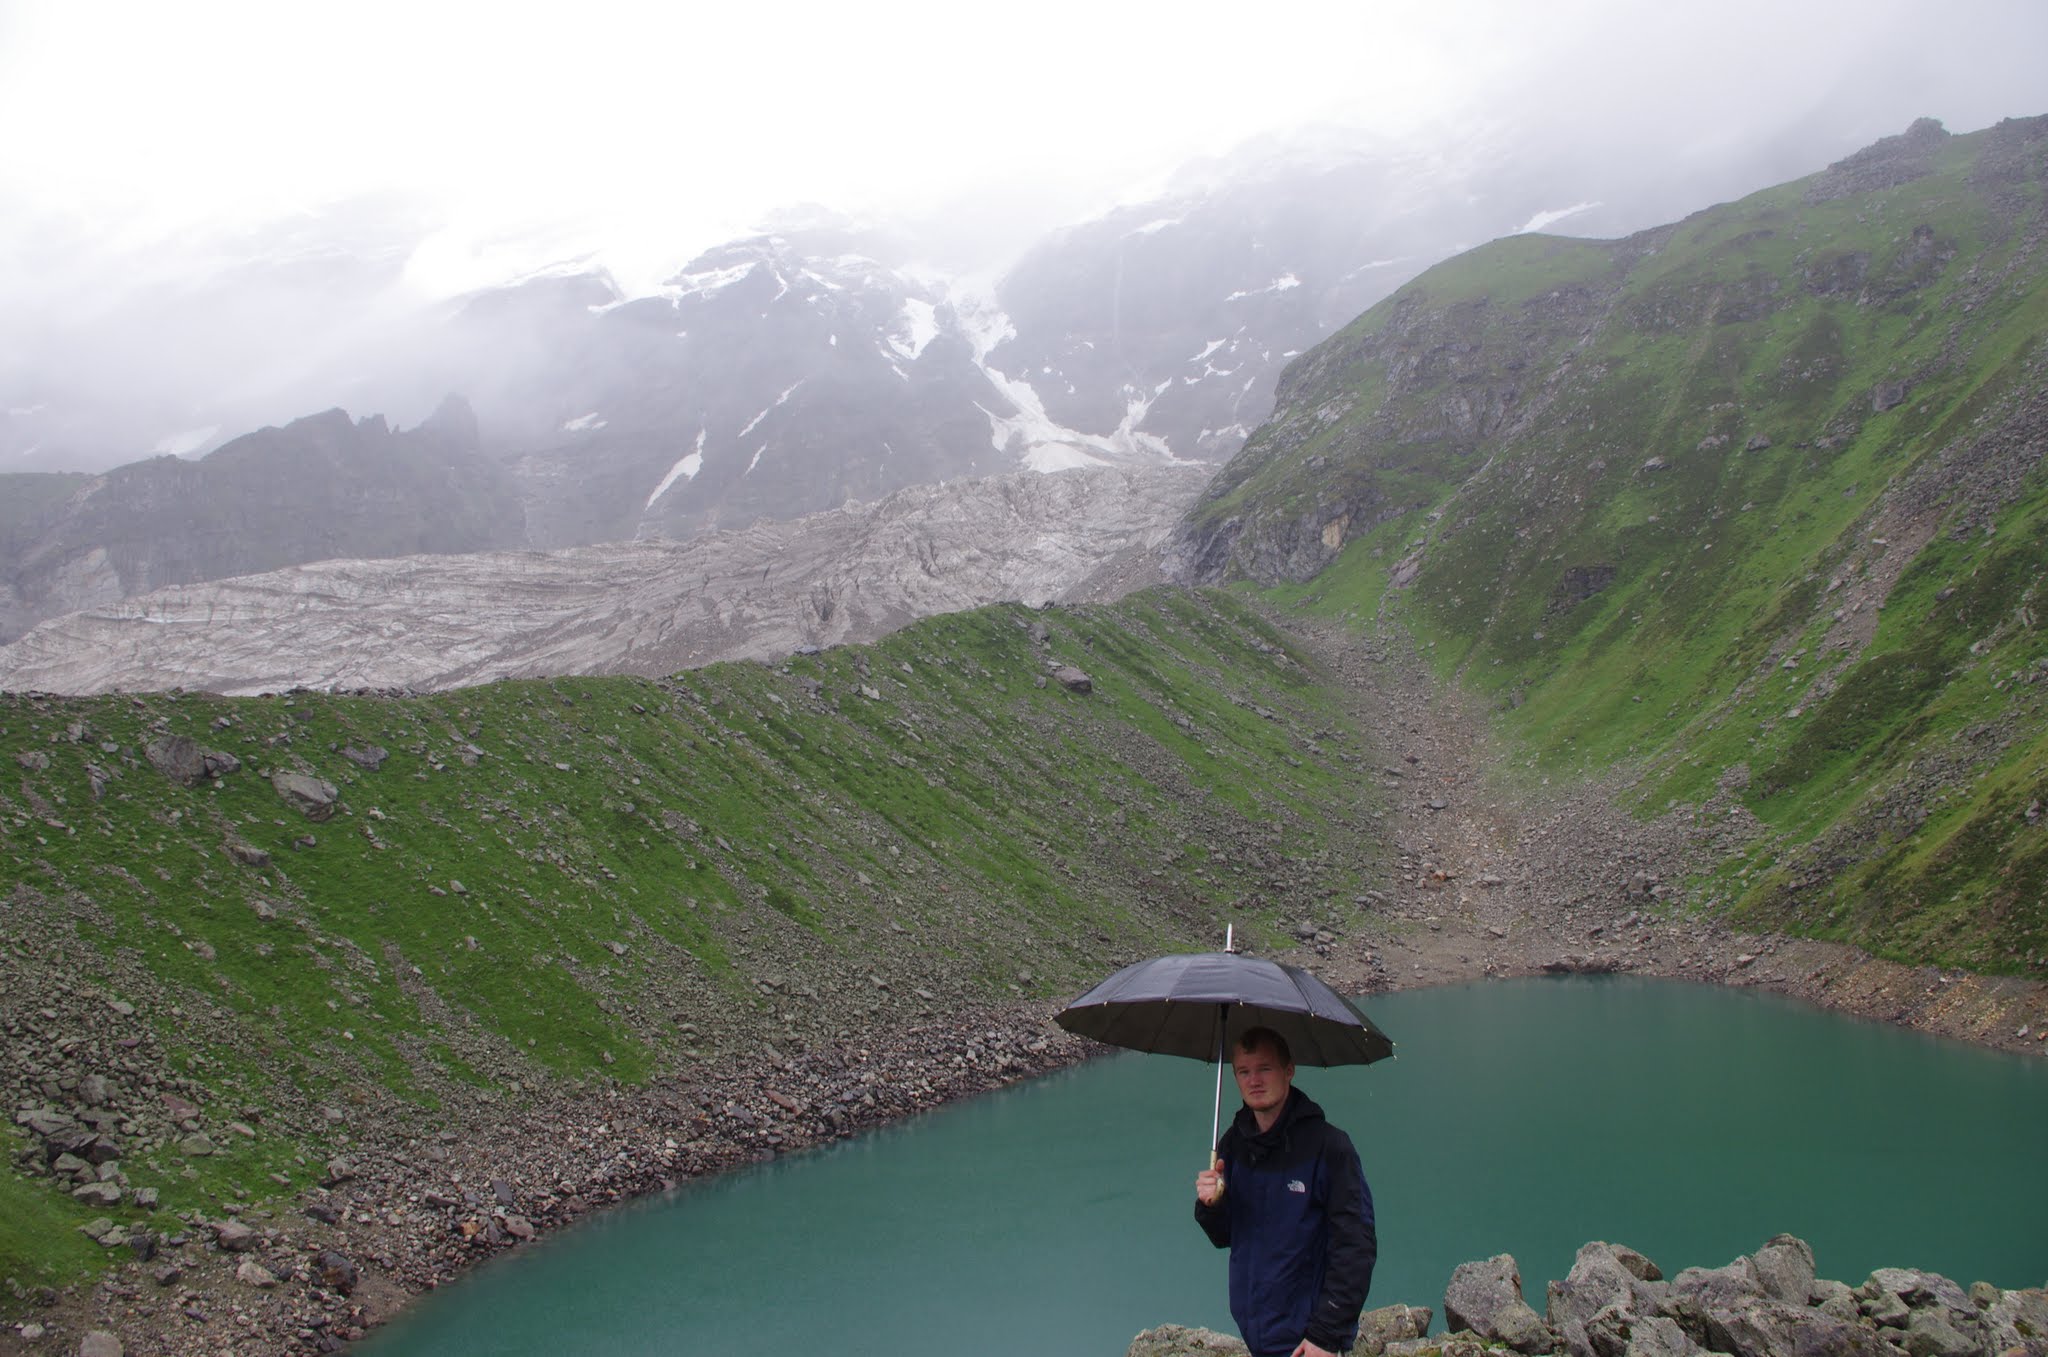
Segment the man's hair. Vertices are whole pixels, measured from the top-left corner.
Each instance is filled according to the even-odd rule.
[[[1275,1030],[1261,1025],[1244,1030],[1235,1041],[1233,1048],[1234,1054],[1252,1054],[1262,1050],[1269,1050],[1282,1065],[1291,1067],[1293,1062],[1290,1049],[1285,1039]]]

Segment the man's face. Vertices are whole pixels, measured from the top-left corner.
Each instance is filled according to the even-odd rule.
[[[1283,1063],[1272,1049],[1262,1047],[1249,1051],[1239,1050],[1233,1058],[1233,1068],[1237,1085],[1244,1103],[1256,1113],[1276,1111],[1286,1102],[1294,1075],[1294,1066],[1290,1063]]]

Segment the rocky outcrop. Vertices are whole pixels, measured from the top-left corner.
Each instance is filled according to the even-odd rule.
[[[166,456],[130,464],[84,481],[62,501],[45,505],[5,536],[12,549],[0,561],[0,591],[9,602],[0,619],[21,625],[156,589],[341,557],[382,558],[420,552],[472,551],[522,544],[526,537],[516,494],[504,468],[478,451],[474,414],[453,398],[433,417],[413,430],[393,431],[380,416],[353,420],[339,408],[236,438],[196,462]]]
[[[1361,1357],[1469,1357],[1512,1352],[1578,1357],[1835,1357],[2048,1357],[2048,1288],[2004,1290],[1980,1281],[1966,1290],[1945,1276],[1908,1269],[1880,1268],[1856,1288],[1816,1277],[1810,1245],[1792,1235],[1777,1235],[1756,1252],[1719,1269],[1688,1268],[1667,1282],[1649,1259],[1627,1247],[1597,1241],[1581,1247],[1568,1278],[1549,1284],[1547,1317],[1538,1317],[1522,1298],[1519,1268],[1508,1254],[1458,1266],[1444,1294],[1446,1333],[1427,1337],[1431,1311],[1398,1303],[1364,1313],[1353,1353]],[[1170,1324],[1137,1335],[1126,1357],[1209,1357],[1246,1351],[1236,1338]]]
[[[1208,477],[1204,467],[1182,466],[1135,470],[1103,468],[911,488],[872,504],[680,542],[650,541],[560,551],[336,561],[162,591],[47,622],[0,652],[0,688],[76,693],[185,687],[232,693],[279,691],[297,686],[437,689],[513,676],[573,673],[661,674],[722,660],[781,656],[803,647],[872,640],[919,618],[1001,600],[1055,600],[1115,554],[1158,542]]]

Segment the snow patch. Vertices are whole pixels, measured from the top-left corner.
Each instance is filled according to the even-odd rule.
[[[1137,236],[1149,236],[1182,223],[1186,218],[1161,218],[1136,228],[1126,233],[1126,238]]]
[[[574,432],[599,429],[606,426],[607,421],[596,412],[591,412],[564,422],[560,427],[563,432]]]
[[[1190,363],[1202,363],[1226,343],[1228,339],[1217,339],[1208,342],[1204,349],[1189,360]]]
[[[676,481],[693,479],[702,467],[706,432],[701,428],[697,436],[694,450],[677,461],[649,496],[643,510],[649,510]]]
[[[749,475],[755,469],[767,447],[766,442],[755,450],[742,476]]]
[[[740,430],[736,437],[743,438],[752,432],[767,416],[786,402],[790,397],[807,379],[800,379],[781,393],[771,405],[759,413]]]
[[[32,416],[42,411],[47,407],[43,402],[34,405],[21,407],[10,407],[6,413],[10,418],[19,418]]]
[[[893,331],[887,338],[890,347],[903,358],[915,361],[939,331],[934,305],[918,298],[905,298],[899,320],[900,325],[907,330],[907,336],[901,337]]]
[[[209,425],[204,427],[170,435],[163,439],[152,449],[153,453],[184,457],[205,448],[219,433],[219,425]]]
[[[674,303],[691,296],[709,296],[748,277],[761,261],[750,260],[743,263],[719,269],[712,269],[677,276],[657,291],[657,295],[664,296]]]
[[[1566,208],[1537,212],[1523,225],[1512,234],[1523,234],[1539,232],[1561,220],[1577,215],[1600,206],[1598,201],[1579,203]]]
[[[1276,294],[1299,287],[1302,283],[1298,276],[1290,271],[1263,287],[1250,290],[1234,292],[1226,297],[1225,301],[1233,301],[1257,295]]]

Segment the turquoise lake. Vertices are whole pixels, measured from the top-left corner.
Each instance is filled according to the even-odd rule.
[[[1631,1244],[1666,1269],[1723,1264],[1785,1231],[1810,1241],[1822,1276],[1857,1284],[1876,1266],[1912,1266],[2011,1288],[2048,1282],[2048,1059],[2003,1054],[1825,1013],[1765,994],[1623,978],[1520,981],[1390,994],[1364,1005],[1397,1042],[1397,1059],[1365,1068],[1299,1071],[1297,1081],[1357,1142],[1376,1201],[1381,1256],[1368,1306],[1404,1301],[1440,1309],[1443,1286],[1456,1264],[1506,1251],[1517,1258],[1532,1305],[1588,1239]],[[1170,1321],[1229,1330],[1224,1262],[1191,1221],[1191,1189],[1209,1138],[1213,1068],[1171,1058],[1118,1055],[857,1138],[607,1212],[474,1270],[359,1346],[376,1357],[450,1352],[704,1354],[761,1347],[901,1355],[958,1353],[1119,1357],[1136,1331]]]

